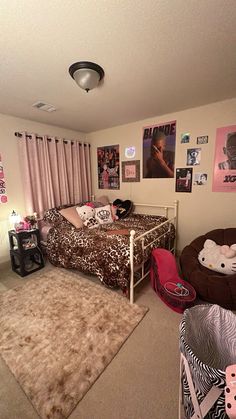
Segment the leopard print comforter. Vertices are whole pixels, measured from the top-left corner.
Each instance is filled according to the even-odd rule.
[[[120,287],[125,293],[129,284],[130,267],[129,262],[130,253],[129,244],[129,235],[115,234],[110,234],[111,230],[135,230],[136,237],[162,223],[167,219],[165,217],[146,215],[135,214],[110,224],[104,224],[94,229],[86,229],[88,228],[77,229],[68,223],[57,224],[49,231],[47,243],[47,253],[49,261],[53,264],[59,267],[70,268],[75,268],[85,273],[97,275],[103,284],[109,287]],[[147,235],[145,239],[145,244],[150,243],[156,238],[162,235],[164,236],[155,243],[155,247],[167,247],[170,239],[173,243],[175,232],[174,225],[168,224]],[[148,258],[154,245],[145,250],[145,255],[142,254],[141,242],[137,242],[134,246],[134,262],[136,266]]]

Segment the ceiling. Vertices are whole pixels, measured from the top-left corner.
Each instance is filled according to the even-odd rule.
[[[1,29],[0,46],[0,112],[28,119],[64,127],[84,132],[90,132],[163,114],[222,100],[236,96],[236,0],[50,0],[31,1],[27,0],[0,0],[0,25]],[[105,69],[105,78],[99,87],[87,93],[78,87],[67,72],[71,64],[80,60],[94,61]],[[39,100],[47,102],[58,108],[56,112],[48,113],[32,108],[32,104]]]

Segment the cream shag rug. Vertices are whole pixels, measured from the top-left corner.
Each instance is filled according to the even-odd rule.
[[[45,419],[58,419],[67,418],[71,412],[112,359],[133,330],[142,319],[148,309],[134,305],[130,305],[127,299],[105,288],[80,277],[76,274],[58,269],[54,269],[33,279],[23,286],[0,294],[0,354],[12,372],[41,417]]]

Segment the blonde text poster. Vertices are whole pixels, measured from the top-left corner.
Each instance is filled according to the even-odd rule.
[[[166,122],[167,123],[162,124],[147,126],[143,128],[143,178],[174,178],[175,156],[176,130],[176,121]]]

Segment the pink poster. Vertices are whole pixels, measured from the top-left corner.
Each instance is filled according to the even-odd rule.
[[[214,167],[213,180],[213,186],[212,188],[213,192],[236,192],[236,125],[226,127],[218,128],[216,132],[215,155]]]
[[[0,204],[2,203],[6,203],[7,201],[6,189],[5,182],[3,167],[1,155],[0,156]]]

